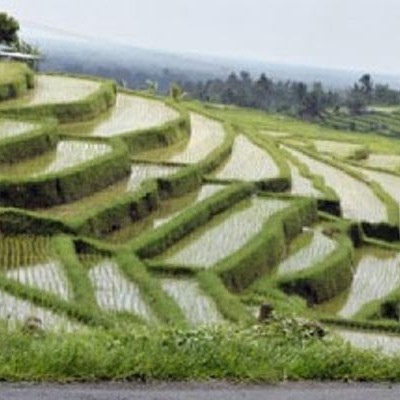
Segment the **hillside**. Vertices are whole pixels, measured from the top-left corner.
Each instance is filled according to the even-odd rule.
[[[254,110],[159,97],[119,88],[111,81],[89,77],[53,74],[27,74],[19,64],[1,64],[9,94],[0,102],[0,324],[2,348],[12,350],[0,352],[0,378],[5,379],[158,379],[217,378],[259,380],[305,379],[352,379],[399,380],[398,354],[400,347],[399,303],[400,289],[399,205],[400,201],[400,141],[371,130],[365,133],[342,130]],[[256,322],[262,304],[274,309],[264,323]],[[399,113],[396,109],[377,109],[394,121]],[[326,338],[319,338],[320,329],[330,331]],[[22,91],[21,76],[26,80]]]

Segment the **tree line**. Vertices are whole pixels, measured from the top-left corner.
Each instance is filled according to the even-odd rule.
[[[270,112],[281,112],[306,119],[320,118],[324,111],[339,112],[343,107],[351,114],[364,114],[372,104],[389,105],[400,105],[400,91],[392,89],[387,85],[374,84],[370,74],[364,74],[349,90],[342,92],[326,90],[320,82],[308,85],[300,81],[274,81],[263,74],[255,81],[248,72],[243,71],[238,74],[232,73],[225,79],[214,79],[203,82],[180,82],[181,89],[190,97],[207,102],[213,102],[254,108]]]

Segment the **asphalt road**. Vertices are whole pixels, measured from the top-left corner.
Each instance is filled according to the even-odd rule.
[[[51,384],[18,384],[0,383],[0,400],[129,400],[207,400],[326,400],[400,400],[400,385],[385,384],[381,385],[364,383],[360,384],[326,383],[301,383],[281,384],[276,386],[264,385],[234,385],[221,382],[214,382],[210,383],[192,383],[150,384],[146,385],[123,383],[82,384],[69,384],[65,385]]]

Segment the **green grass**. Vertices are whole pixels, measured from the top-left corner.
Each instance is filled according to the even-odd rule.
[[[138,380],[142,381],[161,380],[199,380],[220,379],[234,381],[273,382],[285,380],[309,380],[397,381],[400,375],[399,358],[378,356],[370,352],[353,350],[338,339],[317,339],[309,336],[309,330],[293,319],[283,319],[269,324],[243,328],[239,327],[207,328],[189,330],[142,328],[135,331],[91,331],[85,334],[41,335],[36,338],[20,332],[9,334],[1,324],[0,331],[0,380],[59,381]]]

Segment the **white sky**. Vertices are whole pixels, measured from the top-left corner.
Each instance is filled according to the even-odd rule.
[[[359,69],[377,72],[400,73],[400,59],[397,46],[400,35],[400,0],[0,0],[0,10],[13,14],[22,23],[33,22],[100,39],[104,38],[126,42],[136,46],[180,52],[189,52],[284,63],[348,69]]]

